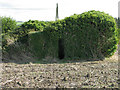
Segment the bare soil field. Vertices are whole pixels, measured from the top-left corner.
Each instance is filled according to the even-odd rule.
[[[120,83],[120,80],[118,76],[118,56],[116,53],[113,57],[105,59],[106,60],[100,61],[83,61],[67,63],[59,63],[43,64],[39,64],[31,63],[31,62],[27,64],[8,63],[1,63],[2,70],[1,71],[2,74],[0,78],[1,80],[0,84],[2,88],[118,88],[118,83]]]

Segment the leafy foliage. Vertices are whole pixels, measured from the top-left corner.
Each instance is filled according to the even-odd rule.
[[[5,47],[9,44],[7,43],[11,43],[11,41],[7,39],[12,39],[10,40],[14,39],[12,37],[13,34],[11,33],[15,32],[15,31],[17,27],[17,25],[15,24],[17,24],[15,20],[9,17],[0,17],[0,18],[2,25],[2,29],[1,27],[2,31],[2,35],[1,33],[2,39],[2,47],[4,51]]]
[[[66,19],[50,22],[46,22],[34,20],[30,20],[27,22],[25,22],[20,26],[16,28],[15,32],[12,32],[12,36],[15,38],[16,38],[27,45],[35,55],[41,59],[49,56],[55,58],[59,58],[60,54],[61,55],[66,59],[70,58],[71,59],[104,59],[105,57],[109,57],[113,55],[117,47],[118,41],[118,31],[115,20],[113,17],[103,12],[97,11],[92,10],[92,11],[85,12],[81,14],[75,14],[69,17],[64,18]],[[34,33],[29,33],[32,31],[38,31]],[[9,35],[11,35],[10,32]],[[63,42],[64,40],[64,44]]]
[[[118,35],[118,31],[116,27],[116,23],[113,17],[103,12],[97,11],[92,10],[92,11],[85,12],[79,15],[73,15],[62,20],[59,20],[53,23],[44,29],[43,33],[45,33],[48,38],[46,42],[48,46],[50,42],[51,44],[49,47],[50,50],[46,52],[48,53],[52,51],[51,57],[52,56],[54,55],[52,54],[58,52],[58,43],[59,39],[63,39],[64,41],[64,57],[68,59],[68,58],[77,59],[102,59],[106,57],[109,57],[113,55],[117,47],[118,40],[117,35]],[[58,53],[53,56],[58,58]],[[41,43],[42,45],[44,44],[42,43]],[[55,47],[54,48],[54,49],[51,48]],[[38,38],[38,40],[37,43],[39,40]],[[44,38],[46,38],[45,36]],[[40,43],[39,44],[40,46]]]
[[[54,57],[58,56],[58,52],[57,54],[58,50],[58,42],[57,35],[59,35],[54,32],[54,34],[52,30],[56,27],[52,24],[45,28],[45,31],[41,32],[38,32],[29,34],[29,43],[32,50],[31,50],[34,54],[36,56],[40,59],[47,57],[50,57],[48,56],[53,57]],[[51,31],[48,31],[49,30]]]
[[[67,24],[67,28],[70,32],[70,33],[66,35],[67,34],[63,35],[71,42],[64,41],[66,42],[66,45],[64,46],[69,46],[67,47],[72,49],[66,49],[69,51],[65,53],[70,55],[67,56],[77,57],[86,58],[86,57],[90,59],[93,58],[98,59],[111,56],[115,51],[117,47],[116,46],[118,42],[117,37],[118,32],[117,31],[116,27],[116,23],[113,17],[109,15],[104,13],[104,12],[97,11],[91,10],[93,11],[90,11],[83,13],[79,15],[74,15],[65,19]],[[73,43],[73,45],[70,44]],[[77,46],[78,45],[80,46]],[[75,47],[72,47],[73,46]]]
[[[26,22],[24,22],[21,26],[21,27],[27,29],[31,29],[35,31],[43,31],[44,27],[46,26],[48,22],[41,21],[35,20],[30,20]]]
[[[25,22],[15,30],[17,31],[13,33],[15,34],[13,35],[17,35],[18,38],[20,38],[28,36],[28,33],[34,31],[43,31],[45,27],[49,25],[50,23],[51,22],[47,22],[35,20],[30,20],[26,22]],[[26,38],[25,37],[25,39],[26,39]],[[22,38],[22,40],[23,40],[23,39]]]
[[[2,22],[2,33],[5,33],[15,31],[15,30],[17,26],[16,23],[17,25],[16,21],[9,17],[0,17]]]

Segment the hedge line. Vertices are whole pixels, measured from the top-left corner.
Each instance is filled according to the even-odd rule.
[[[12,40],[11,39],[20,41],[28,46],[28,47],[34,55],[40,58],[41,59],[49,56],[54,58],[67,59],[103,59],[103,58],[112,56],[116,50],[118,42],[118,30],[120,30],[116,28],[116,23],[113,17],[103,12],[97,11],[92,10],[92,11],[85,12],[81,14],[75,14],[62,20],[60,20],[53,22],[46,22],[35,20],[29,20],[28,22],[24,22],[21,26],[16,26],[16,23],[13,19],[13,22],[15,22],[12,26],[8,23],[10,22],[3,22],[2,25],[5,26],[6,24],[7,28],[8,29],[4,28],[3,29],[8,32],[3,32],[2,35],[2,45],[3,47],[7,47],[9,46],[7,41],[8,39]],[[39,31],[39,32],[28,34],[32,31]],[[15,24],[15,26],[14,30],[10,28],[11,27],[9,26],[14,27]]]
[[[47,56],[55,57],[56,58],[60,58],[60,53],[62,56],[62,52],[64,54],[63,57],[64,58],[69,59],[67,58],[74,59],[103,59],[103,58],[112,56],[116,50],[117,46],[118,40],[117,36],[118,32],[116,28],[116,23],[113,17],[103,12],[97,11],[92,10],[92,11],[85,12],[81,14],[76,15],[76,14],[69,17],[66,17],[65,19],[54,22],[46,27],[45,28],[42,32],[36,34],[32,34],[29,36],[31,40],[30,43],[31,47],[32,45],[33,50],[37,55],[38,57],[43,58]]]

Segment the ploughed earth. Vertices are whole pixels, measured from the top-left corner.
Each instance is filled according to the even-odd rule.
[[[118,88],[118,83],[120,83],[120,80],[118,76],[118,57],[117,52],[115,55],[102,61],[84,61],[65,63],[57,63],[39,64],[33,63],[31,62],[27,64],[23,64],[11,63],[10,62],[6,63],[2,63],[0,64],[2,68],[1,67],[0,83],[1,87],[6,88]]]

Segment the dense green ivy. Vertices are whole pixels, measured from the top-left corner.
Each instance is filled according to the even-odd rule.
[[[16,20],[13,19],[9,17],[0,17],[0,18],[2,25],[2,33],[6,33],[10,32],[15,31],[15,30],[17,26],[16,24],[17,24]]]
[[[51,25],[51,22],[47,22],[35,20],[30,20],[26,22],[25,22],[18,28],[17,28],[15,33],[18,35],[20,36],[18,37],[22,37],[28,34],[29,32],[34,31],[43,31],[45,27],[49,25],[50,23]]]
[[[44,56],[46,55],[58,58],[58,45],[59,47],[58,43],[59,39],[63,39],[64,41],[64,58],[78,59],[104,59],[105,57],[109,57],[113,55],[117,47],[118,39],[117,37],[118,31],[116,28],[116,23],[113,17],[103,12],[97,11],[92,10],[92,11],[85,12],[81,14],[75,14],[62,20],[60,20],[53,22],[46,27],[45,26],[45,30],[41,33],[44,33],[45,34],[41,36],[41,34],[40,32],[39,35],[35,34],[38,35],[33,37],[37,37],[36,42],[38,43],[33,47],[37,49],[34,51],[37,51],[38,49],[39,48],[42,54],[40,55]],[[46,42],[47,47],[48,46],[46,50],[44,49],[45,50],[41,49],[45,47],[39,45],[42,45]],[[41,41],[44,40],[44,43]],[[35,46],[38,44],[39,46]],[[33,38],[32,38],[33,40],[35,39]],[[44,35],[44,39],[43,37]],[[45,55],[42,55],[43,54]]]
[[[85,59],[101,59],[105,57],[108,57],[113,55],[117,47],[118,46],[116,46],[118,42],[117,35],[118,33],[116,27],[116,23],[113,17],[109,15],[104,13],[105,12],[96,11],[92,10],[94,11],[89,11],[81,14],[79,15],[74,15],[70,17],[65,18],[64,20],[66,21],[64,26],[65,30],[64,35],[63,33],[63,37],[65,40],[65,55],[68,59],[68,57],[72,58],[75,57]]]
[[[25,29],[30,29],[34,31],[43,31],[45,26],[50,22],[39,21],[37,20],[30,20],[28,21],[23,23],[21,26],[22,27]]]

